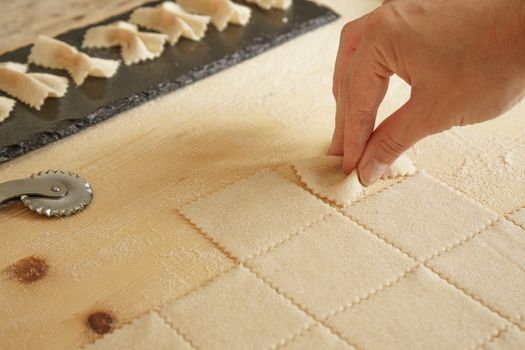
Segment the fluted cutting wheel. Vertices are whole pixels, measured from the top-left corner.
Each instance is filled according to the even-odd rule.
[[[52,216],[60,217],[72,215],[86,208],[91,202],[93,195],[92,188],[88,182],[76,174],[70,172],[56,171],[49,170],[45,172],[40,172],[31,176],[31,178],[44,178],[58,182],[64,185],[67,189],[67,194],[59,198],[50,198],[25,195],[21,197],[22,202],[31,210],[39,214],[51,217]]]

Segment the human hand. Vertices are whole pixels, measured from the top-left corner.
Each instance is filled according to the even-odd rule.
[[[336,124],[329,155],[344,155],[343,170],[348,173],[357,168],[359,176],[364,185],[371,185],[384,175],[390,164],[415,143],[425,137],[456,126],[478,123],[496,117],[509,109],[525,96],[525,0],[387,0],[384,5],[371,13],[345,25],[342,31],[333,84],[333,92],[337,103]],[[412,87],[411,96],[408,102],[381,123],[374,132],[374,126],[378,108],[386,93],[390,76],[397,74]]]

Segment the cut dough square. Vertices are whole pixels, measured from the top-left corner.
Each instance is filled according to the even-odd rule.
[[[510,326],[508,330],[503,332],[502,334],[496,337],[482,347],[482,349],[487,350],[503,350],[501,349],[510,350],[521,350],[525,349],[525,332],[520,330],[517,326]]]
[[[210,16],[212,22],[218,30],[222,31],[231,23],[244,26],[249,22],[251,15],[251,10],[249,7],[237,4],[229,0],[177,0],[178,4],[187,11],[208,16]]]
[[[298,160],[292,163],[303,183],[313,192],[324,198],[326,198],[341,206],[345,207],[350,205],[359,198],[364,196],[366,192],[371,192],[382,185],[380,182],[370,188],[366,188],[362,186],[356,171],[348,175],[342,171],[342,157],[336,156],[320,156],[320,157]],[[402,176],[412,175],[417,171],[409,158],[405,156],[402,156],[393,163],[385,177],[388,178],[394,178]]]
[[[15,100],[1,96],[0,97],[0,123],[7,119],[9,116],[15,104]]]
[[[181,209],[181,213],[191,221],[204,232],[238,258],[245,259],[258,253],[296,233],[299,229],[329,213],[336,211],[320,200],[273,171],[266,170],[231,185],[220,191],[201,198],[188,204]]]
[[[508,216],[515,224],[521,226],[521,228],[525,229],[525,208],[521,208],[521,209],[516,211]]]
[[[206,32],[211,17],[192,14],[188,13],[178,5],[171,1],[167,1],[156,7],[142,7],[135,10],[131,15],[130,22],[144,27],[148,29],[159,31],[167,35],[171,45],[175,45],[181,37],[196,41],[202,40]]]
[[[407,179],[382,192],[373,195],[345,209],[346,213],[352,218],[369,228],[405,251],[422,260],[482,229],[498,217],[475,202],[459,194],[423,173],[419,173],[413,177]]]
[[[398,282],[354,306],[331,318],[327,322],[349,339],[360,349],[380,350],[385,349],[471,349],[481,340],[487,338],[499,328],[503,328],[506,322],[442,280],[429,270],[423,267],[419,267]]]
[[[148,350],[152,349],[159,350],[192,350],[193,348],[155,312],[150,313],[141,317],[129,324],[111,334],[106,335],[94,343],[84,348],[86,350],[112,350],[116,349],[137,350]]]
[[[45,36],[40,35],[31,49],[31,52],[28,58],[28,62],[47,68],[66,70],[71,76],[77,85],[82,85],[87,76],[92,76],[102,78],[109,78],[115,75],[120,63],[119,61],[104,59],[90,57],[84,53],[79,52],[76,48],[58,40]]]
[[[172,303],[163,307],[160,312],[178,329],[200,349],[266,349],[278,343],[289,335],[300,331],[314,322],[305,314],[259,279],[245,267],[238,267],[222,276],[215,281]]]
[[[385,243],[341,214],[336,212],[310,227],[290,240],[266,253],[246,262],[253,270],[320,318],[324,318],[346,305],[369,294],[402,275],[417,263]]]
[[[463,245],[455,248],[432,260],[428,263],[463,288],[475,295],[493,308],[499,311],[513,321],[519,323],[525,328],[525,232],[508,221],[502,220]]]
[[[278,349],[283,350],[317,350],[321,349],[326,350],[353,350],[353,348],[332,333],[331,333],[329,329],[319,324],[316,324],[310,328],[303,334],[289,341]]]

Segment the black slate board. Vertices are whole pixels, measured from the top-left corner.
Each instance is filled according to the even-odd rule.
[[[76,87],[71,80],[68,92],[64,98],[59,99],[49,98],[39,112],[18,102],[10,117],[0,125],[0,164],[57,140],[68,136],[154,98],[185,86],[261,53],[301,34],[321,26],[338,18],[337,14],[331,10],[306,0],[294,0],[293,5],[286,11],[276,10],[266,11],[252,5],[252,19],[246,27],[231,25],[221,33],[210,23],[207,34],[201,42],[194,42],[183,39],[175,46],[167,45],[161,57],[157,59],[130,66],[121,65],[116,75],[110,79],[88,78],[82,86]],[[83,36],[87,28],[129,18],[131,11],[87,27],[67,32],[57,38],[80,48]],[[0,56],[0,61],[27,62],[30,45]],[[80,49],[90,55],[96,57],[120,59],[119,50],[115,49]],[[48,72],[59,75],[67,76],[65,72],[57,70],[49,70],[31,65],[30,72]],[[163,1],[159,1],[146,6],[156,6]]]

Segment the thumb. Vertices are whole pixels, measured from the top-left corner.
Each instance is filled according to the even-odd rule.
[[[394,161],[414,144],[421,139],[430,134],[429,130],[424,123],[425,120],[431,120],[424,113],[428,114],[431,109],[426,106],[423,102],[412,97],[409,101],[380,124],[378,128],[374,131],[368,141],[364,152],[359,162],[357,167],[360,180],[365,186],[371,185],[379,180],[387,171],[389,167]]]

